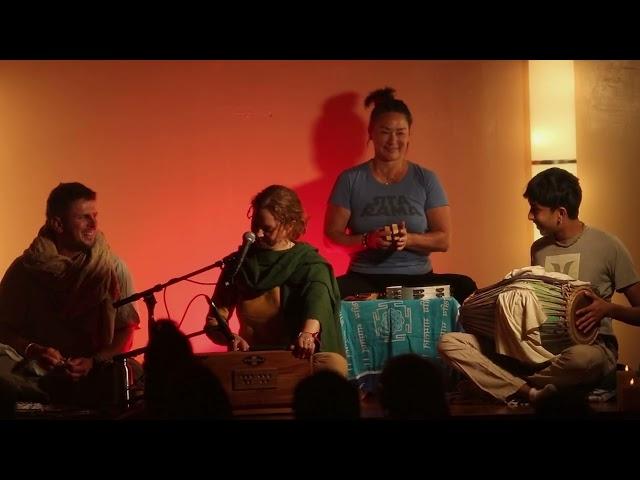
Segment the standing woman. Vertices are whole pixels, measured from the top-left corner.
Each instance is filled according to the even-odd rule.
[[[412,119],[411,111],[403,101],[395,98],[393,88],[384,88],[372,92],[365,100],[365,108],[373,104],[368,129],[369,139],[374,145],[374,158],[342,172],[333,187],[325,219],[325,236],[331,244],[340,248],[352,257],[348,272],[337,279],[342,298],[359,293],[378,292],[391,285],[418,286],[451,284],[452,295],[461,303],[477,288],[475,282],[467,276],[454,274],[437,274],[433,272],[430,257],[431,252],[447,252],[450,240],[450,210],[446,194],[435,173],[407,159]],[[393,224],[399,225],[399,232],[389,240],[384,227]]]

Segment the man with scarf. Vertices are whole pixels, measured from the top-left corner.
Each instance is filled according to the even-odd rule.
[[[97,227],[96,193],[81,183],[60,183],[50,194],[47,201],[46,222],[27,250],[11,264],[0,284],[0,388],[8,389],[17,399],[77,403],[85,403],[87,398],[99,399],[96,380],[101,366],[115,355],[130,349],[134,332],[140,320],[132,303],[115,310],[113,302],[130,295],[133,289],[130,275],[125,264],[111,252],[103,234]]]
[[[219,344],[227,344],[231,350],[268,349],[291,348],[294,356],[301,358],[312,358],[313,370],[332,370],[346,376],[347,366],[339,320],[340,296],[331,265],[310,245],[296,240],[305,232],[305,221],[302,206],[295,192],[281,185],[271,185],[256,195],[250,204],[252,229],[257,238],[235,278],[229,283],[233,265],[223,271],[213,295],[213,300],[225,320],[229,319],[235,308],[240,323],[239,334],[233,334],[233,342],[228,342],[215,319],[209,317],[204,329],[211,340]]]

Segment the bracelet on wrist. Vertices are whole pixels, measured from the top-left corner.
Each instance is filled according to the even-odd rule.
[[[364,248],[368,248],[368,244],[367,246],[368,240],[368,232],[362,234],[361,241],[361,243]]]

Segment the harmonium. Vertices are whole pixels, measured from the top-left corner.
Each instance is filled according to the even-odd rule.
[[[198,355],[202,362],[217,375],[230,399],[234,415],[251,414],[249,415],[289,413],[292,409],[294,390],[299,381],[311,374],[311,360],[295,358],[290,350],[265,350],[261,351],[212,353]]]

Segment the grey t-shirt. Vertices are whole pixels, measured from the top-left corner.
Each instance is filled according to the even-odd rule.
[[[435,173],[410,161],[407,173],[400,182],[386,185],[378,181],[373,175],[369,161],[341,173],[334,186],[328,203],[350,210],[351,215],[347,226],[352,234],[361,234],[388,225],[405,221],[408,232],[421,233],[430,231],[425,212],[430,209],[448,205],[446,194]],[[374,274],[425,274],[432,270],[429,256],[406,250],[390,252],[370,249],[353,253],[349,271]]]
[[[610,300],[614,292],[623,289],[640,281],[640,277],[634,266],[629,252],[617,237],[602,231],[585,225],[583,232],[577,237],[572,238],[563,243],[557,242],[550,236],[543,237],[534,242],[531,248],[532,265],[541,265],[548,271],[553,271],[563,273],[579,280],[590,282],[604,299]],[[604,318],[601,323],[600,330],[601,334],[613,335],[612,323],[610,318]]]

